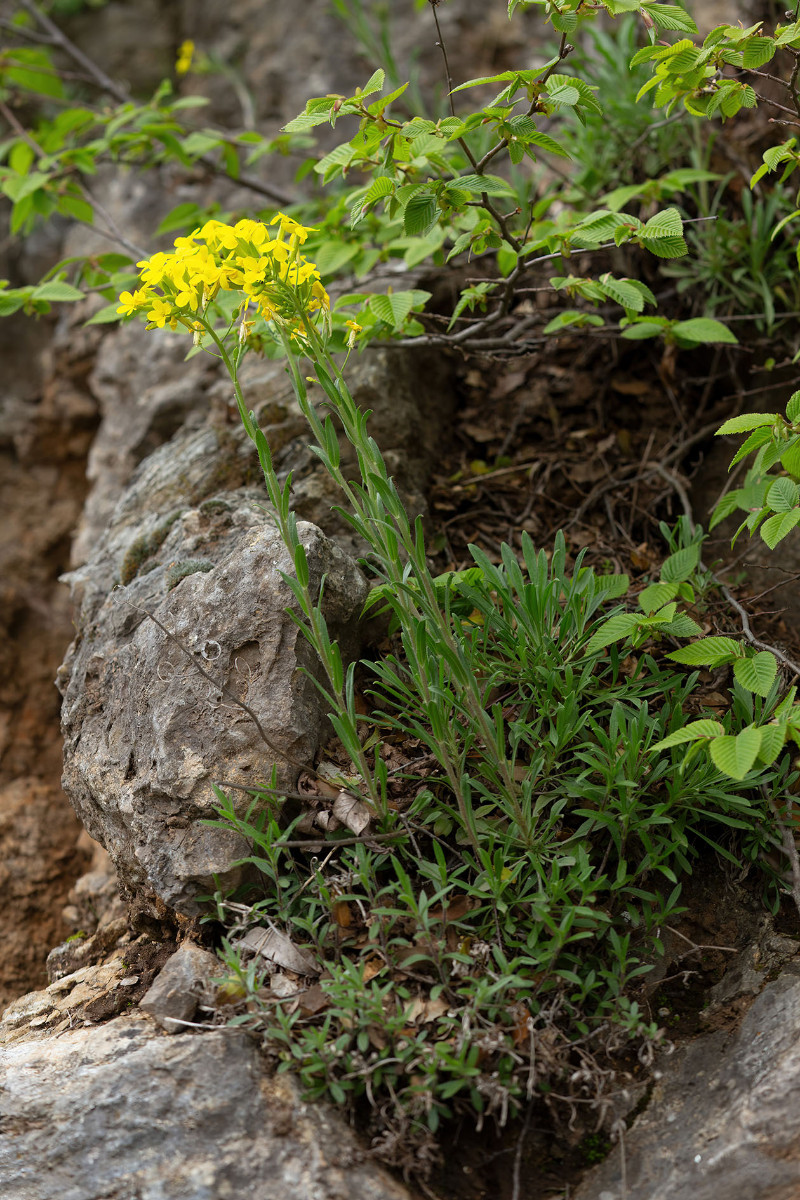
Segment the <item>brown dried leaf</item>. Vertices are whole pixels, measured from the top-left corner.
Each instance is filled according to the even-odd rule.
[[[348,902],[343,900],[339,900],[334,902],[332,906],[332,915],[334,920],[339,927],[345,929],[350,928],[353,922],[353,918],[352,911]]]
[[[311,954],[295,945],[290,938],[276,930],[263,927],[256,927],[249,930],[238,939],[236,944],[244,947],[259,955],[267,961],[301,976],[318,976],[321,972],[321,968]]]
[[[365,960],[362,967],[362,979],[364,983],[368,982],[378,974],[383,968],[385,964],[382,958],[374,956]]]
[[[435,1020],[446,1013],[449,1007],[448,1003],[441,997],[433,1000],[416,997],[411,1003],[406,1012],[406,1019],[412,1024],[418,1025],[427,1023]]]
[[[430,917],[434,920],[446,923],[462,919],[472,908],[472,899],[466,895],[454,895],[447,904],[430,910]]]
[[[644,395],[652,390],[652,384],[648,381],[632,379],[628,379],[617,376],[612,378],[611,383],[611,387],[617,392],[624,395],[632,395],[639,396]]]
[[[333,816],[345,826],[357,837],[361,836],[369,826],[372,815],[371,811],[365,803],[345,790],[340,790],[334,802],[332,810]]]
[[[324,992],[319,984],[315,984],[307,989],[298,999],[298,1007],[303,1014],[309,1016],[313,1016],[326,1008],[330,1003],[330,999]]]

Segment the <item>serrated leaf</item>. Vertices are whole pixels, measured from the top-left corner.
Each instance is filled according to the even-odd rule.
[[[779,414],[773,413],[748,413],[729,419],[717,430],[715,436],[719,436],[749,431],[764,426],[774,424],[779,418]]]
[[[620,575],[595,575],[594,580],[596,592],[603,595],[605,600],[619,598],[626,595],[630,586],[630,579],[628,575],[622,574]]]
[[[682,236],[674,236],[655,239],[642,237],[642,246],[655,256],[667,259],[675,259],[685,256],[688,252],[687,244]]]
[[[556,78],[551,77],[547,83],[546,88],[550,101],[555,104],[564,105],[572,107],[576,106],[580,101],[580,93],[576,87],[572,84],[558,82]]]
[[[776,514],[789,512],[797,506],[800,499],[800,490],[797,483],[786,477],[779,477],[770,487],[766,497],[766,502]]]
[[[700,548],[697,544],[685,547],[671,555],[664,562],[661,572],[661,579],[666,582],[677,584],[688,580],[699,562]]]
[[[756,653],[753,657],[739,658],[734,662],[734,674],[739,683],[748,690],[760,696],[765,697],[769,694],[777,672],[777,661],[774,655],[767,651]]]
[[[791,396],[786,407],[786,417],[789,422],[793,423],[800,419],[800,391],[795,391]]]
[[[794,437],[788,444],[781,455],[780,461],[783,468],[792,476],[796,478],[800,477],[800,437]]]
[[[649,615],[661,608],[677,595],[678,585],[665,582],[657,582],[644,589],[638,597],[639,606],[645,614]]]
[[[647,221],[641,232],[642,236],[652,239],[659,239],[682,235],[683,229],[683,223],[679,213],[673,206],[657,213]]]
[[[683,638],[697,636],[701,636],[703,632],[700,626],[690,617],[685,613],[678,613],[671,621],[660,624],[661,631],[675,637],[679,637]]]
[[[716,667],[738,657],[739,653],[739,643],[730,638],[719,636],[703,638],[667,655],[670,659],[683,665]]]
[[[761,737],[761,743],[757,758],[758,762],[765,766],[771,765],[781,752],[785,744],[787,731],[784,725],[771,723],[760,727]]]
[[[685,340],[699,344],[711,344],[720,343],[737,344],[739,339],[722,323],[710,318],[695,318],[689,320],[678,322],[673,326],[673,333]]]
[[[624,308],[638,312],[642,311],[644,306],[644,298],[638,289],[626,280],[618,280],[608,275],[602,275],[598,281],[606,295]]]
[[[485,193],[492,196],[501,196],[514,195],[513,190],[507,182],[498,177],[490,175],[469,174],[457,177],[450,182],[458,188],[473,194],[480,194]]]
[[[735,736],[727,735],[713,740],[710,745],[711,759],[721,772],[736,780],[743,780],[754,764],[761,745],[761,730],[748,726]]]
[[[800,509],[795,509],[790,512],[778,513],[768,518],[760,528],[761,537],[770,549],[774,549],[776,545],[792,531],[800,522]]]
[[[729,465],[729,470],[755,450],[760,448],[773,441],[774,434],[771,427],[762,427],[753,431],[740,447]]]
[[[669,735],[651,748],[652,752],[658,751],[689,742],[704,739],[714,738],[724,733],[724,726],[719,722],[712,719],[704,718],[688,724]]]
[[[383,69],[379,68],[374,72],[362,89],[359,89],[358,96],[362,98],[381,90],[383,88],[385,79],[385,73]]]
[[[697,36],[698,30],[694,21],[685,10],[677,4],[648,4],[645,10],[653,19],[660,28],[687,32]]]
[[[604,648],[628,636],[639,626],[641,618],[637,614],[623,613],[610,618],[596,631],[586,646],[586,652],[591,653]]]
[[[748,69],[755,69],[770,61],[775,54],[776,46],[774,39],[767,37],[751,37],[740,43],[743,51],[743,68]]]
[[[434,197],[427,193],[413,195],[404,209],[403,219],[405,232],[410,236],[425,236],[437,222],[439,211]]]
[[[414,296],[411,291],[386,294],[380,294],[371,296],[368,302],[369,309],[379,318],[396,329],[401,327],[404,321],[413,309]]]
[[[538,130],[527,136],[525,140],[527,144],[536,146],[543,150],[561,157],[567,158],[571,158],[570,153],[555,139],[548,134]]]
[[[730,516],[740,508],[740,504],[738,490],[726,493],[714,508],[711,520],[708,528],[712,530],[721,522]]]

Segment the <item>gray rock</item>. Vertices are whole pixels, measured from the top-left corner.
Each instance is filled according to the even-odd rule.
[[[619,1149],[585,1178],[575,1195],[575,1200],[767,1200],[794,1200],[800,1193],[800,966],[796,962],[765,988],[753,1004],[735,1036],[720,1031],[697,1039],[663,1064],[663,1073],[646,1108],[625,1137],[627,1191],[621,1176]]]
[[[139,1004],[140,1009],[150,1015],[168,1033],[185,1032],[187,1027],[184,1023],[192,1020],[213,976],[222,970],[220,962],[213,954],[187,942],[182,945],[169,959]]]
[[[300,765],[311,761],[327,729],[324,705],[310,676],[321,670],[311,649],[285,610],[294,600],[280,573],[293,574],[292,562],[275,529],[241,496],[212,509],[192,510],[173,522],[158,549],[157,566],[132,578],[128,587],[104,595],[100,584],[108,581],[109,554],[97,559],[97,571],[85,581],[79,633],[59,674],[63,697],[62,723],[65,737],[64,789],[89,833],[109,850],[124,895],[155,898],[168,908],[191,916],[197,911],[196,894],[214,890],[215,875],[224,887],[236,885],[241,873],[232,864],[246,852],[245,841],[233,832],[203,825],[215,813],[214,783],[267,783],[275,765],[280,786],[292,787]],[[325,609],[332,637],[339,639],[345,659],[355,651],[354,628],[367,588],[355,563],[314,527],[300,522],[299,531],[308,556],[312,588],[318,589],[325,576]],[[164,576],[171,561],[194,557],[200,552],[216,564],[212,571],[191,574],[167,592]],[[151,612],[179,640],[183,650],[144,614]],[[235,703],[236,698],[252,709],[260,726]],[[250,802],[246,793],[236,792],[244,807]]]
[[[297,1085],[288,1076],[268,1076],[255,1046],[241,1030],[222,1029],[170,1040],[141,1017],[121,1017],[103,1025],[7,1046],[0,1055],[0,1195],[7,1200],[188,1200],[409,1200],[409,1192],[371,1161],[365,1161],[354,1135],[335,1111],[302,1103]]]

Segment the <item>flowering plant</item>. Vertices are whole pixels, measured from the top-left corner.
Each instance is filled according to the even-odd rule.
[[[243,337],[248,331],[247,313],[250,307],[266,321],[278,320],[295,335],[303,336],[303,313],[330,312],[330,301],[317,269],[298,250],[312,231],[280,212],[268,224],[279,228],[274,237],[265,223],[245,218],[232,226],[212,219],[189,235],[176,238],[174,253],[159,252],[137,263],[144,286],[134,292],[122,291],[117,312],[127,316],[146,311],[150,328],[183,325],[200,335],[208,326],[203,317],[220,290],[243,294],[233,320],[239,319]]]

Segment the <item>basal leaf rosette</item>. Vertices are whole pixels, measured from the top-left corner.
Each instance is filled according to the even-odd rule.
[[[280,325],[290,336],[303,338],[305,321],[320,314],[325,321],[330,315],[330,301],[315,265],[304,258],[299,249],[312,231],[281,212],[268,224],[245,218],[232,226],[212,219],[188,236],[175,238],[173,253],[159,252],[138,264],[142,286],[133,292],[122,292],[117,310],[122,315],[147,314],[148,328],[183,325],[199,336],[208,325],[204,314],[220,291],[240,293],[242,298],[233,320],[240,320],[240,337],[245,338],[255,317]]]

